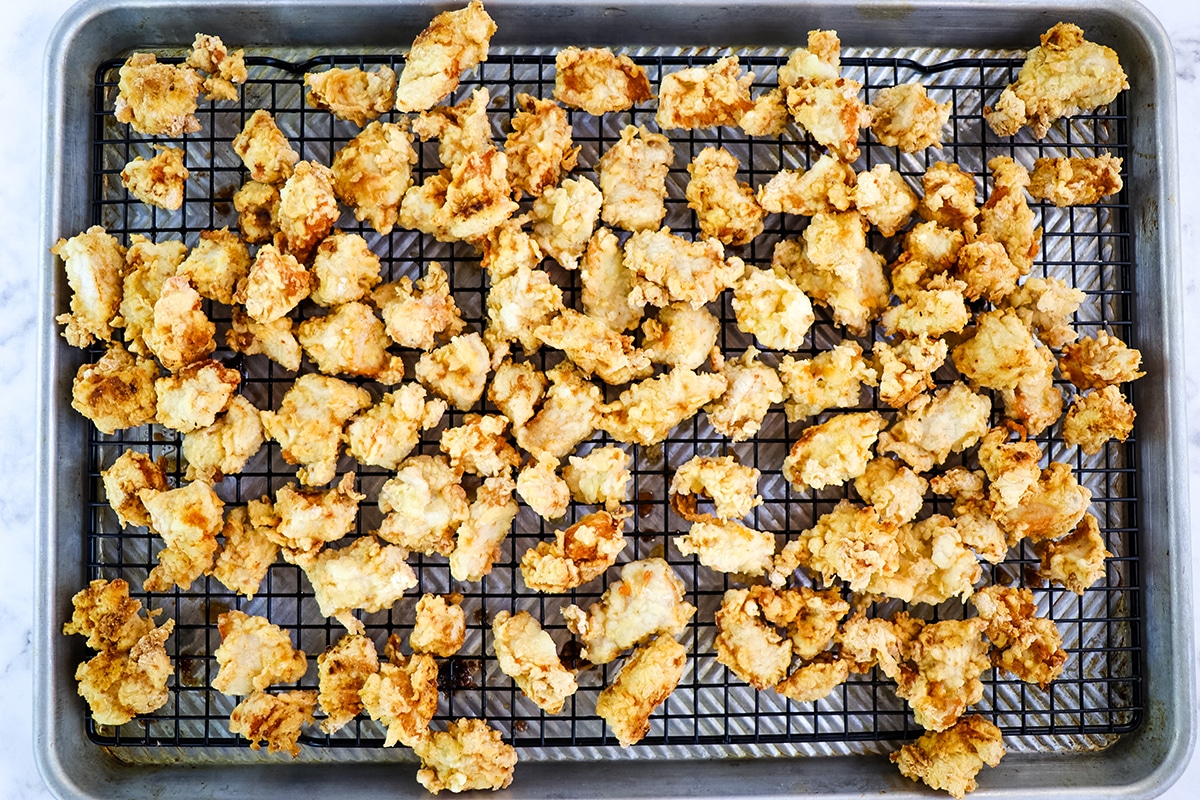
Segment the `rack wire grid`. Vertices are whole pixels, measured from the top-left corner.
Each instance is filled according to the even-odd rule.
[[[715,661],[713,614],[733,580],[678,554],[671,538],[688,527],[668,506],[667,489],[672,472],[693,455],[729,454],[761,471],[762,503],[747,523],[776,533],[780,546],[853,492],[848,485],[797,493],[780,474],[783,457],[804,426],[820,419],[790,424],[776,405],[755,439],[735,444],[713,432],[702,413],[676,428],[663,446],[625,448],[634,454],[629,541],[617,564],[651,556],[664,556],[687,585],[686,599],[699,609],[683,638],[690,656],[680,685],[652,717],[651,730],[640,746],[622,751],[594,711],[597,696],[621,665],[583,665],[559,609],[571,602],[586,607],[617,577],[618,568],[562,597],[531,592],[517,577],[521,553],[594,509],[573,504],[565,519],[550,525],[523,506],[493,571],[478,584],[455,583],[444,557],[410,556],[420,586],[388,611],[360,617],[380,648],[390,632],[406,636],[413,626],[415,599],[425,592],[461,592],[469,631],[461,653],[440,663],[441,691],[435,723],[465,716],[484,716],[529,758],[555,758],[556,748],[588,748],[602,758],[794,752],[880,752],[921,732],[888,680],[873,672],[853,676],[824,700],[798,705],[770,691],[756,692]],[[1047,460],[1066,461],[1094,495],[1091,506],[1112,554],[1105,577],[1082,596],[1038,581],[1037,557],[1023,544],[998,566],[983,565],[985,581],[1034,587],[1040,613],[1055,619],[1068,655],[1063,675],[1045,690],[989,669],[983,701],[973,708],[999,725],[1010,750],[1101,749],[1138,725],[1142,717],[1141,592],[1138,558],[1138,448],[1135,435],[1088,458],[1063,443],[1057,425],[1037,438]],[[303,158],[324,163],[360,129],[304,104],[303,74],[333,66],[404,66],[399,54],[320,54],[269,51],[246,58],[251,73],[238,102],[200,105],[201,132],[179,139],[140,136],[112,117],[121,58],[102,63],[95,76],[91,220],[125,241],[134,234],[195,244],[201,231],[237,224],[230,198],[247,177],[230,144],[254,109],[267,108]],[[245,747],[245,741],[229,733],[228,717],[237,700],[213,690],[218,615],[230,607],[265,616],[286,630],[311,659],[300,688],[316,688],[315,656],[345,633],[339,624],[321,616],[302,571],[282,561],[273,565],[253,601],[235,595],[211,577],[201,577],[189,590],[152,594],[140,590],[162,542],[144,528],[121,529],[105,499],[99,473],[129,447],[168,460],[172,485],[183,483],[181,436],[162,427],[148,426],[107,436],[93,430],[88,445],[87,577],[126,578],[135,596],[177,622],[167,646],[176,667],[170,700],[160,711],[116,728],[87,723],[93,742],[116,747]],[[1110,108],[1058,123],[1044,140],[995,137],[982,120],[982,109],[1016,76],[1023,53],[895,49],[845,52],[843,74],[863,83],[866,102],[882,87],[918,80],[954,109],[941,147],[908,155],[863,134],[860,168],[889,163],[919,190],[921,174],[936,160],[954,161],[975,175],[980,196],[987,197],[987,160],[1006,154],[1029,166],[1039,156],[1126,154],[1128,139],[1124,94]],[[1061,277],[1087,293],[1074,324],[1082,335],[1104,328],[1136,347],[1128,207],[1124,191],[1110,202],[1064,209],[1034,202],[1045,236],[1032,274]],[[824,150],[791,124],[784,136],[752,139],[731,128],[667,132],[677,154],[669,176],[666,224],[688,239],[698,230],[684,199],[688,164],[703,147],[723,146],[740,158],[742,179],[757,187],[783,168],[808,167]],[[540,712],[498,668],[490,643],[490,620],[500,610],[532,612],[552,635],[567,663],[580,666],[579,689],[557,716]],[[382,237],[344,212],[338,228],[362,234],[382,261],[384,280],[421,275],[432,259],[445,265],[469,330],[483,330],[486,285],[475,250],[402,229]],[[459,102],[480,85],[492,92],[493,137],[502,144],[519,92],[550,98],[554,82],[554,49],[495,50],[446,102]],[[151,156],[156,142],[182,147],[191,174],[179,212],[147,207],[124,192],[118,173],[134,156]],[[652,78],[735,51],[756,76],[755,93],[773,87],[784,50],[635,48],[627,51]],[[573,176],[591,177],[599,157],[629,123],[656,130],[653,104],[600,118],[570,110],[575,142],[583,147]],[[215,487],[227,505],[245,504],[295,479],[276,444],[269,442],[239,475],[228,476]],[[219,349],[214,357],[241,370],[241,392],[261,409],[275,409],[296,375],[265,359]],[[769,266],[775,242],[800,235],[805,218],[768,214],[765,232],[746,247],[730,249],[752,265]],[[333,736],[309,728],[301,742],[325,748],[381,746],[384,728],[363,714]],[[366,495],[352,538],[375,529],[382,518],[374,499],[389,473],[357,465],[343,454],[338,472],[355,471],[358,490]],[[740,354],[753,340],[738,330],[728,292],[710,307],[722,322],[719,344],[726,354]],[[849,337],[820,307],[806,345],[796,356],[808,357]],[[546,262],[568,305],[579,307],[579,276]],[[959,601],[937,607],[914,606],[911,613],[924,619],[960,618],[968,613]],[[435,140],[418,146],[417,182],[439,169]],[[464,417],[452,408],[414,453],[438,453],[438,432]],[[888,240],[872,231],[871,246],[892,260],[903,236]],[[208,303],[222,347],[230,308]],[[889,421],[896,413],[864,389],[861,409],[878,409]],[[545,348],[529,358],[544,370],[561,356]],[[949,512],[948,501],[929,498],[927,510]],[[889,614],[903,606],[896,602],[874,606],[872,613]],[[600,432],[577,453],[610,442]],[[883,335],[877,328],[861,340],[865,350]],[[307,301],[294,313],[299,319],[318,311]],[[937,373],[941,384],[954,380],[951,366]],[[774,365],[782,354],[767,350],[762,359]],[[402,351],[410,374],[416,351]],[[376,397],[382,387],[365,382]]]

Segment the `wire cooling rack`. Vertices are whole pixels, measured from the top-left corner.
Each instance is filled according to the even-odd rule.
[[[445,558],[411,555],[420,586],[388,612],[360,616],[380,648],[389,634],[411,632],[416,598],[423,592],[461,592],[469,630],[461,654],[441,662],[438,720],[483,715],[529,758],[552,758],[565,747],[611,757],[769,754],[775,752],[869,752],[920,732],[890,682],[873,672],[854,676],[825,699],[803,705],[748,687],[715,661],[713,615],[730,580],[677,553],[670,539],[688,528],[668,507],[666,488],[673,470],[693,455],[731,454],[760,470],[763,502],[748,524],[777,533],[780,545],[852,493],[848,486],[798,493],[781,476],[782,457],[807,423],[788,423],[781,407],[774,407],[756,440],[734,444],[712,431],[702,414],[683,424],[658,448],[624,447],[634,454],[628,545],[618,561],[664,556],[687,585],[686,599],[700,609],[682,640],[691,654],[681,684],[653,717],[649,735],[632,751],[620,750],[594,711],[596,697],[621,663],[582,669],[579,690],[554,717],[538,710],[497,667],[490,643],[490,620],[499,610],[529,610],[549,629],[569,665],[579,656],[559,609],[596,601],[618,569],[563,597],[532,593],[517,577],[521,553],[594,509],[575,505],[556,526],[544,522],[523,506],[493,572],[475,585],[452,581]],[[1001,727],[1009,750],[1100,749],[1139,725],[1142,716],[1141,591],[1138,557],[1138,446],[1135,436],[1088,458],[1063,443],[1057,426],[1037,439],[1048,459],[1067,462],[1093,494],[1092,507],[1111,553],[1106,576],[1082,596],[1038,582],[1035,556],[1023,545],[983,574],[991,582],[1035,587],[1040,611],[1056,621],[1069,656],[1062,677],[1044,690],[990,670],[979,711]],[[302,158],[326,163],[359,129],[304,104],[303,75],[332,66],[404,66],[398,55],[321,55],[289,52],[246,58],[251,72],[238,103],[201,104],[201,132],[178,139],[143,137],[112,118],[120,58],[102,64],[94,77],[93,220],[125,242],[133,234],[196,245],[200,231],[237,224],[230,198],[247,176],[230,143],[255,108],[269,109]],[[300,688],[316,688],[315,657],[345,632],[321,614],[298,567],[276,562],[252,602],[232,594],[213,578],[201,578],[187,591],[147,594],[140,589],[162,543],[143,528],[121,529],[106,502],[99,475],[125,448],[167,458],[172,485],[182,484],[181,436],[154,425],[106,436],[93,430],[89,443],[88,578],[126,578],[135,596],[177,622],[167,648],[176,666],[170,701],[160,711],[117,728],[87,724],[92,741],[133,751],[140,747],[245,747],[226,724],[236,700],[213,690],[218,615],[231,607],[266,616],[286,630],[311,659]],[[842,73],[863,83],[867,102],[882,87],[918,80],[954,108],[941,148],[908,155],[864,139],[859,169],[887,162],[919,188],[921,175],[935,160],[955,161],[974,174],[981,197],[987,197],[987,161],[1008,154],[1028,166],[1039,156],[1128,154],[1125,95],[1107,109],[1056,125],[1045,140],[995,138],[980,115],[1021,67],[1020,54],[935,50],[846,51]],[[1033,274],[1061,277],[1087,293],[1074,324],[1083,335],[1104,328],[1136,347],[1129,218],[1124,192],[1108,203],[1065,209],[1033,204],[1046,232]],[[745,180],[757,187],[781,169],[810,165],[823,151],[792,125],[781,138],[750,139],[735,129],[668,132],[675,149],[665,224],[690,239],[696,223],[684,200],[688,163],[704,146],[721,145],[739,157]],[[486,282],[473,249],[400,229],[381,237],[346,213],[337,227],[362,234],[382,260],[384,280],[419,276],[433,259],[445,265],[469,330],[483,330]],[[482,85],[492,93],[493,135],[502,144],[519,92],[550,98],[555,78],[552,50],[497,50],[456,90],[454,103]],[[134,156],[151,156],[153,142],[184,147],[190,173],[183,208],[173,213],[143,205],[121,189],[119,172]],[[653,106],[597,117],[570,111],[580,158],[575,174],[595,178],[592,168],[628,123],[656,130]],[[215,487],[228,506],[275,492],[295,476],[271,442],[238,474]],[[260,356],[244,357],[220,347],[214,357],[241,370],[241,392],[261,409],[275,408],[296,376]],[[668,71],[709,63],[730,50],[645,48],[626,51],[647,69],[653,84]],[[353,536],[375,530],[382,517],[374,501],[389,474],[342,457],[338,472],[355,471],[364,500]],[[752,265],[769,265],[776,241],[797,236],[805,223],[799,216],[768,215],[765,232],[747,247],[730,249]],[[383,728],[363,715],[331,737],[310,730],[302,742],[332,748],[382,745]],[[784,50],[737,50],[742,62],[757,74],[755,92],[772,87]],[[753,340],[739,332],[728,293],[711,307],[723,322],[719,345],[730,355],[740,354]],[[848,336],[819,308],[803,358],[827,349]],[[570,306],[579,306],[579,276],[548,266]],[[962,617],[963,604],[953,601],[940,607],[915,606],[911,613],[926,619]],[[419,146],[418,182],[439,169],[435,141]],[[439,432],[464,416],[452,409],[414,452],[436,454]],[[231,309],[214,303],[207,306],[222,345]],[[892,259],[901,243],[872,234],[871,247]],[[860,406],[895,415],[871,390]],[[530,359],[544,370],[559,358],[545,348]],[[577,452],[610,442],[600,432]],[[927,507],[948,514],[948,503],[931,498]],[[301,318],[316,311],[307,300],[294,314]],[[888,615],[902,606],[891,602],[872,611]],[[410,374],[416,351],[402,351]],[[781,353],[767,351],[762,360],[775,365]],[[860,341],[868,351],[878,331]],[[376,398],[382,387],[365,381]]]

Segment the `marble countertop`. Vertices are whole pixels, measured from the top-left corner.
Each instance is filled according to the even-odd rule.
[[[6,709],[7,728],[17,734],[0,751],[0,800],[39,800],[50,797],[37,774],[32,750],[31,641],[34,553],[36,321],[42,243],[38,240],[38,217],[42,178],[38,154],[42,135],[39,123],[0,125],[0,250],[0,460],[8,477],[6,491],[0,492],[0,535],[6,546],[0,569],[0,649],[0,708]],[[70,0],[40,0],[35,3],[9,3],[0,25],[0,52],[5,53],[8,78],[0,83],[0,107],[16,117],[43,119],[42,78],[43,51],[54,24],[71,5]],[[1168,31],[1175,49],[1180,132],[1200,131],[1200,16],[1191,2],[1177,0],[1143,0]],[[1200,274],[1191,263],[1200,251],[1200,151],[1186,146],[1179,155],[1179,206],[1181,210],[1185,300],[1200,306]],[[1200,515],[1200,348],[1191,348],[1184,353],[1189,390],[1190,498],[1195,519]],[[1162,796],[1168,800],[1194,799],[1200,780],[1200,753],[1181,780]],[[1185,341],[1200,341],[1200,315],[1190,313],[1185,320]],[[1192,552],[1192,575],[1200,574],[1200,545]],[[1200,642],[1200,609],[1196,610],[1197,638]]]

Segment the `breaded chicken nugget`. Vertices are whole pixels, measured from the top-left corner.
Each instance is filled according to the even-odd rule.
[[[663,75],[660,82],[658,108],[655,119],[662,130],[707,128],[723,126],[736,126],[743,115],[753,109],[754,104],[750,97],[750,87],[754,79],[754,73],[742,74],[737,56],[727,56],[706,67],[692,67]]]
[[[665,374],[638,382],[623,391],[616,401],[603,406],[597,426],[619,441],[639,444],[647,446],[663,441],[675,426],[690,418],[701,408],[720,397],[728,387],[728,380],[724,375],[700,373],[681,367],[675,367]]]
[[[515,98],[520,111],[513,115],[511,122],[512,129],[506,140],[505,151],[508,156],[509,184],[518,200],[523,192],[537,198],[559,183],[561,177],[575,168],[580,146],[573,146],[570,124],[565,110],[552,100],[543,100],[520,92]]]
[[[410,645],[415,653],[428,653],[443,658],[447,658],[457,653],[464,644],[466,632],[465,615],[461,606],[462,596],[457,594],[444,596],[426,593],[416,603],[414,627],[410,637]]]
[[[435,732],[417,742],[414,748],[423,763],[417,774],[417,781],[429,792],[437,794],[444,789],[456,792],[490,789],[494,791],[506,788],[511,784],[514,767],[517,761],[517,750],[502,740],[500,732],[490,727],[482,720],[465,718],[449,723],[445,732]]]
[[[246,246],[237,235],[226,228],[201,231],[199,241],[179,266],[177,274],[187,276],[202,297],[229,305],[234,304],[233,295],[239,281],[248,274],[251,260]]]
[[[483,394],[490,367],[490,355],[479,332],[453,336],[447,344],[422,355],[415,368],[415,377],[431,391],[447,400],[459,410],[464,411],[471,409]]]
[[[550,714],[559,714],[566,699],[575,693],[578,687],[574,675],[562,665],[554,641],[533,616],[526,612],[520,612],[514,615],[502,610],[492,620],[493,643],[499,667],[504,674],[512,677],[521,691],[539,707]]]
[[[479,0],[473,0],[467,7],[454,11],[443,12],[434,17],[427,28],[416,37],[406,57],[406,62],[398,83],[395,107],[398,112],[413,112],[427,110],[450,95],[458,85],[462,73],[487,60],[488,44],[497,27]]]
[[[951,114],[952,104],[948,102],[939,104],[927,96],[926,87],[918,83],[909,83],[883,88],[874,94],[871,105],[871,131],[886,146],[897,147],[904,153],[914,153],[927,148],[941,146],[941,133]]]
[[[554,64],[556,68],[554,98],[569,107],[582,109],[590,114],[597,115],[613,111],[623,111],[653,98],[646,71],[627,55],[615,55],[609,48],[596,48],[582,49],[572,46],[558,50]]]
[[[82,365],[77,372],[72,387],[72,408],[94,423],[101,433],[111,434],[118,430],[146,424],[154,419],[156,408],[155,382],[160,372],[153,359],[134,357],[118,343],[113,343],[96,363]]]
[[[704,407],[709,424],[718,432],[736,442],[750,439],[758,432],[771,406],[784,400],[785,394],[783,385],[775,369],[756,360],[759,354],[755,348],[749,346],[741,357],[725,360],[717,352],[713,352],[713,368],[727,380],[727,389],[716,401]]]
[[[935,790],[943,790],[959,800],[977,787],[976,776],[985,764],[996,767],[1005,754],[1000,729],[982,716],[973,715],[961,719],[955,725],[941,732],[928,732],[889,756],[905,776],[925,783]]]
[[[754,191],[748,184],[737,182],[736,175],[740,166],[737,157],[724,148],[706,147],[699,152],[688,166],[690,178],[686,188],[688,207],[695,211],[701,237],[714,238],[729,246],[740,246],[748,243],[762,232],[765,212],[756,199]]]
[[[500,556],[501,546],[511,530],[512,524],[519,510],[519,506],[513,496],[516,486],[512,478],[506,473],[497,476],[486,478],[477,491],[475,499],[471,504],[468,518],[458,529],[456,546],[449,556],[451,575],[458,581],[478,581],[491,572],[494,563]]]
[[[265,531],[254,524],[245,505],[229,509],[222,530],[223,544],[215,559],[211,574],[227,588],[250,599],[257,593],[270,567],[276,561],[280,547],[266,535]]]
[[[341,729],[362,711],[363,705],[360,692],[369,677],[379,671],[380,663],[374,642],[366,635],[347,633],[317,657],[319,685],[318,704],[327,717],[320,723],[322,732],[329,734]]]
[[[375,121],[335,153],[331,169],[333,188],[338,198],[351,208],[359,221],[365,221],[380,234],[389,234],[397,223],[402,199],[413,183],[412,169],[418,158],[411,137],[403,122],[396,123]]]
[[[358,67],[348,68],[334,67],[320,73],[305,73],[304,84],[308,89],[305,102],[311,107],[330,111],[339,119],[348,120],[361,127],[393,109],[396,91],[396,77],[394,71],[386,65],[379,65],[369,72]]]
[[[159,492],[152,490],[142,490],[140,497],[151,518],[151,529],[162,538],[166,546],[158,553],[158,563],[150,572],[142,587],[147,591],[164,592],[176,586],[186,591],[196,579],[211,569],[218,545],[216,537],[222,528],[224,504],[208,485],[202,482],[194,482],[180,488]]]
[[[239,282],[233,301],[245,305],[246,313],[252,320],[261,324],[271,323],[288,313],[310,294],[313,281],[312,275],[293,255],[282,252],[273,245],[264,245],[258,251],[246,277]]]
[[[148,160],[137,156],[123,168],[120,175],[122,185],[136,198],[146,204],[169,210],[178,210],[184,201],[185,185],[189,172],[184,164],[184,150],[162,145],[154,145],[159,153]]]
[[[629,231],[657,230],[666,212],[664,201],[667,194],[666,179],[676,153],[665,135],[650,132],[643,127],[627,126],[621,131],[620,140],[612,145],[601,157],[596,169],[603,198],[601,219],[609,225]]]
[[[371,306],[361,302],[350,302],[339,306],[327,315],[309,318],[300,323],[297,329],[297,339],[321,372],[332,375],[350,375],[371,378],[385,385],[395,385],[404,377],[403,359],[386,351],[392,342],[385,332],[384,323],[376,315]]]
[[[168,488],[165,457],[160,456],[157,462],[144,454],[134,450],[124,450],[110,467],[101,471],[106,500],[123,528],[129,525],[150,526],[150,517],[141,498],[143,491],[149,497]]]
[[[186,434],[213,425],[218,414],[225,411],[241,380],[240,373],[211,360],[205,360],[187,365],[174,374],[161,377],[155,381],[155,392],[158,398],[155,421],[159,424]]]
[[[379,510],[386,514],[378,532],[381,539],[430,556],[434,553],[448,556],[455,546],[454,534],[460,525],[468,519],[469,511],[466,492],[459,482],[459,474],[444,457],[420,455],[407,458],[396,470],[396,475],[385,483],[378,494]]]
[[[393,392],[385,393],[377,404],[353,417],[346,427],[345,437],[348,451],[360,464],[383,467],[394,472],[414,448],[419,444],[421,431],[429,430],[439,423],[446,410],[445,402],[437,398],[428,399],[424,387],[415,383],[407,383]]]
[[[330,168],[313,161],[300,161],[295,166],[292,174],[279,191],[278,232],[275,237],[275,244],[282,251],[293,256],[299,261],[307,261],[312,251],[328,234],[341,215],[333,185],[334,177]]]
[[[598,695],[596,711],[612,730],[622,747],[628,747],[640,741],[650,729],[649,716],[673,691],[682,677],[687,661],[687,650],[670,635],[661,635],[649,644],[638,648],[624,663],[616,678]]]
[[[133,53],[120,69],[119,93],[114,105],[114,115],[119,122],[131,124],[134,130],[145,134],[178,137],[201,130],[195,114],[198,95],[205,81],[198,72],[186,64],[174,65],[158,63],[156,55],[147,53]]]
[[[294,166],[299,159],[299,154],[291,145],[276,123],[270,112],[264,109],[257,109],[246,122],[241,131],[233,140],[233,148],[244,164],[252,181],[273,185],[281,185],[290,177]]]
[[[604,511],[589,514],[565,529],[554,530],[554,542],[543,541],[523,554],[520,565],[525,585],[536,591],[558,594],[563,594],[601,575],[612,565],[625,546],[626,541],[623,535],[624,522],[630,516],[627,511],[618,510],[615,514]]]
[[[262,616],[252,616],[236,609],[221,613],[216,623],[221,637],[221,645],[213,652],[220,669],[212,681],[213,688],[228,695],[248,695],[277,683],[287,683],[299,680],[307,669],[307,659],[304,652],[294,648],[288,633]]]
[[[321,614],[336,619],[352,633],[363,633],[363,624],[350,613],[359,608],[368,614],[390,609],[407,591],[417,585],[416,575],[406,561],[407,551],[403,548],[388,544],[381,545],[376,537],[367,535],[354,540],[350,545],[339,549],[324,547],[310,559],[306,558],[301,565],[312,586]]]
[[[50,252],[63,259],[68,283],[72,291],[69,313],[59,314],[54,321],[65,326],[63,337],[73,346],[83,348],[97,340],[107,342],[112,340],[113,319],[118,313],[122,297],[122,288],[125,269],[125,248],[101,226],[94,226],[68,239],[59,239]]]
[[[303,484],[313,486],[325,484],[334,478],[344,425],[353,415],[371,404],[371,396],[366,390],[335,378],[314,374],[306,374],[298,378],[284,396],[278,411],[263,411],[261,415],[265,433],[270,438],[280,443],[286,463],[303,465],[296,475]]]

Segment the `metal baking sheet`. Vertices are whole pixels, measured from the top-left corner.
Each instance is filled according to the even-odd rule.
[[[1106,144],[1126,158],[1128,198],[1106,218],[1048,223],[1043,268],[1091,291],[1088,320],[1105,324],[1144,350],[1148,375],[1136,386],[1137,440],[1078,467],[1101,487],[1101,521],[1117,558],[1107,588],[1074,607],[1050,608],[1074,657],[1062,682],[1044,698],[1012,697],[1012,682],[993,681],[981,709],[1005,729],[1011,755],[985,780],[989,790],[1055,792],[1069,784],[1136,795],[1161,789],[1190,746],[1189,690],[1188,627],[1179,617],[1156,616],[1187,593],[1186,580],[1169,573],[1186,531],[1186,513],[1167,501],[1183,468],[1167,426],[1179,380],[1168,367],[1176,316],[1173,217],[1163,165],[1175,150],[1159,115],[1170,108],[1170,55],[1161,32],[1138,6],[1038,8],[1033,21],[989,10],[996,24],[980,25],[981,8],[950,7],[941,31],[929,31],[919,7],[907,17],[886,6],[756,4],[724,9],[693,3],[669,11],[640,4],[612,6],[488,3],[500,27],[489,63],[458,92],[483,84],[524,90],[547,96],[555,45],[621,44],[639,59],[669,68],[714,57],[714,46],[733,45],[766,84],[784,48],[801,44],[808,28],[833,26],[843,37],[847,73],[872,87],[917,79],[954,94],[956,114],[968,119],[987,98],[970,84],[1002,86],[1011,79],[1013,58],[1058,18],[1076,22],[1093,38],[1116,46],[1133,84],[1110,121],[1048,143],[1050,148]],[[312,776],[311,763],[338,763],[328,780],[355,776],[354,792],[386,780],[394,791],[418,793],[410,764],[368,765],[412,758],[401,751],[361,747],[378,740],[378,727],[361,717],[348,738],[307,737],[304,755],[294,764],[253,754],[222,729],[230,702],[206,690],[205,615],[191,593],[166,604],[167,614],[192,626],[176,631],[177,691],[165,719],[109,731],[87,725],[70,676],[83,651],[55,631],[69,615],[69,596],[93,576],[123,574],[134,585],[150,556],[150,539],[113,534],[103,517],[95,472],[123,443],[95,435],[69,408],[69,382],[82,355],[62,345],[50,317],[66,305],[65,283],[48,257],[43,311],[42,592],[39,657],[48,659],[38,685],[39,737],[54,736],[40,751],[44,775],[64,797],[140,793],[149,785],[187,785],[191,794],[270,796]],[[623,752],[611,743],[581,697],[562,721],[534,714],[496,671],[479,676],[484,690],[449,693],[438,716],[486,713],[522,751],[512,796],[562,796],[555,783],[566,760],[579,796],[772,796],[918,790],[877,756],[916,732],[885,684],[869,680],[812,709],[747,689],[701,654],[722,585],[692,582],[700,608],[690,669],[644,744]],[[60,168],[49,171],[44,237],[48,244],[96,221],[126,232],[145,230],[187,238],[225,219],[163,221],[124,199],[111,174],[144,147],[104,116],[105,64],[135,48],[177,53],[201,29],[256,53],[297,63],[317,54],[370,53],[371,62],[394,57],[441,6],[406,5],[383,12],[379,6],[276,4],[218,6],[91,4],[82,16],[67,16],[52,47],[47,86],[52,86],[48,164],[91,162],[92,186]],[[659,461],[641,459],[634,493],[646,508],[636,550],[641,557],[667,544],[663,470],[708,447],[711,437],[695,428],[670,445]],[[487,665],[481,632],[498,603],[516,603],[511,575],[521,550],[542,533],[535,517],[523,516],[498,571],[470,602],[480,611],[470,648]],[[297,577],[279,573],[261,608],[297,616],[297,639],[312,656],[339,633],[319,620],[304,622]],[[208,192],[215,195],[238,164],[218,162],[214,142],[237,133],[236,109],[202,119],[206,130],[189,138],[189,165],[209,163]],[[271,86],[272,104],[299,112],[299,70],[266,65],[252,70],[245,111],[257,107],[252,87]],[[353,134],[312,112],[301,156],[328,162],[331,147]],[[795,155],[722,140],[761,181]],[[387,248],[400,271],[415,246],[421,259],[470,260],[394,233]],[[594,132],[575,128],[588,165],[625,122],[619,116]],[[760,509],[760,527],[797,531],[807,527],[786,504]],[[985,149],[973,147],[972,133],[946,155],[981,173]],[[764,451],[794,439],[779,413],[764,432]],[[1072,751],[1067,771],[1030,780],[1050,754]],[[675,137],[678,170],[710,137]],[[367,622],[374,630],[403,629],[400,609]],[[653,764],[623,763],[616,781],[600,762],[614,758],[653,759]],[[215,583],[200,593],[209,604],[235,601]],[[423,589],[444,590],[435,564],[422,571]],[[461,304],[480,303],[467,280],[455,286]],[[250,374],[250,381],[270,396],[273,378]],[[1144,766],[1108,772],[1108,765],[1126,757]],[[912,160],[895,165],[911,176],[924,168]],[[886,158],[886,148],[867,148],[865,159]],[[144,437],[140,449],[173,447]],[[1095,664],[1096,636],[1108,643]],[[1168,465],[1162,473],[1138,468],[1148,463]],[[551,602],[524,596],[545,612]],[[1023,561],[1006,566],[1018,580]],[[1105,268],[1075,274],[1081,263]],[[1165,546],[1170,559],[1150,561]],[[1141,104],[1152,87],[1156,104]]]

